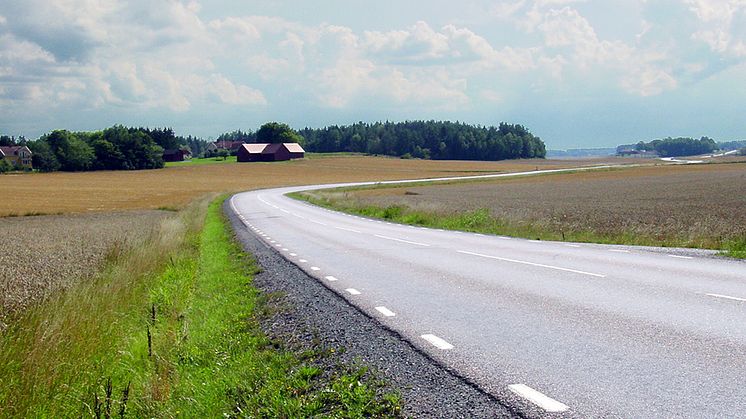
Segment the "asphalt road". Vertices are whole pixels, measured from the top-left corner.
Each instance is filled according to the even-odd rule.
[[[235,195],[230,204],[248,229],[295,264],[446,367],[453,370],[519,413],[532,417],[745,417],[746,409],[746,263],[713,257],[706,252],[537,241],[403,226],[329,211],[285,197],[284,193],[317,187],[298,187],[247,192]]]

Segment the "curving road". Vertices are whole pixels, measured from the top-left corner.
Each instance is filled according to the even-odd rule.
[[[536,241],[412,227],[358,217],[322,209],[284,196],[288,192],[320,188],[311,186],[245,192],[231,198],[231,205],[246,227],[295,264],[439,362],[528,417],[746,417],[746,263],[712,257],[708,252]]]

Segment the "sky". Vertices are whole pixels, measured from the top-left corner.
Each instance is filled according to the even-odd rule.
[[[230,1],[120,0],[0,0],[0,133],[35,138],[54,129],[99,130],[113,125],[173,127],[177,134],[210,138],[235,129],[256,130],[262,123],[276,119],[297,128],[353,123],[358,121],[451,120],[489,126],[503,122],[523,124],[552,149],[606,147],[670,136],[709,136],[719,141],[746,139],[746,0],[513,0],[507,1],[453,0],[302,1],[266,0]]]

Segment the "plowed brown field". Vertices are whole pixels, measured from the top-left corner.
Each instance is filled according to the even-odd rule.
[[[348,193],[344,200],[358,207],[373,206],[405,206],[411,210],[439,214],[445,216],[486,208],[495,217],[510,225],[530,225],[537,231],[576,233],[590,232],[590,238],[644,244],[664,244],[719,248],[724,241],[746,238],[746,163],[641,167],[608,171],[586,172],[429,186],[362,190]]]

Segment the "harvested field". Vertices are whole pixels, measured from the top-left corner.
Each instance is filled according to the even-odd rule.
[[[326,192],[324,197],[335,206],[362,209],[368,207],[403,207],[402,211],[446,217],[487,209],[499,231],[550,239],[592,241],[652,245],[683,246],[721,249],[735,241],[743,241],[746,236],[746,163],[643,167],[603,171],[585,172],[428,186],[367,189],[343,193]]]
[[[6,316],[50,295],[54,291],[68,287],[75,280],[94,274],[108,255],[137,244],[147,237],[150,233],[168,213],[163,211],[131,211],[124,212],[70,215],[0,218],[0,235],[4,241],[3,249],[0,253],[0,329]]]
[[[160,170],[65,173],[5,175],[0,177],[0,196],[22,197],[20,199],[0,199],[0,216],[40,213],[107,211],[130,209],[181,208],[195,198],[211,192],[232,192],[269,187],[347,181],[383,180],[463,175],[496,172],[555,168],[599,164],[601,160],[526,160],[490,162],[407,160],[390,158],[355,156],[334,156],[273,163],[232,163],[170,167]],[[616,163],[626,162],[621,159],[611,159]]]

